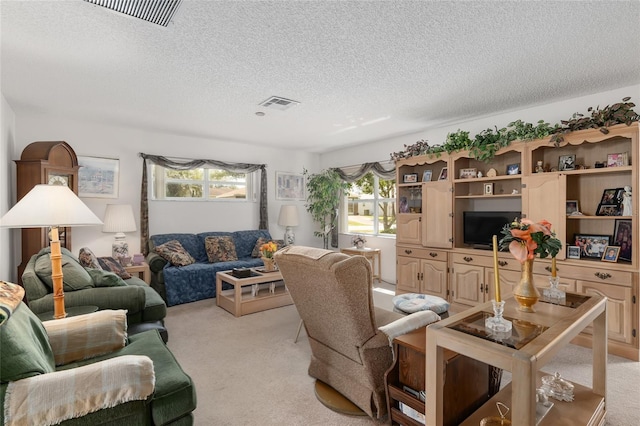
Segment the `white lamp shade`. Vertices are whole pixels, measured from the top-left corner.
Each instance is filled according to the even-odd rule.
[[[114,204],[110,204],[106,206],[104,219],[103,232],[111,232],[118,233],[133,232],[137,230],[137,228],[133,212],[132,206],[122,204],[118,205]]]
[[[66,186],[38,184],[10,209],[0,220],[0,227],[11,228],[28,228],[58,226],[64,227],[71,226],[82,226],[99,225],[103,222],[81,201],[75,193]]]
[[[298,226],[299,223],[298,210],[296,205],[283,205],[280,210],[278,222],[278,225],[283,226]]]

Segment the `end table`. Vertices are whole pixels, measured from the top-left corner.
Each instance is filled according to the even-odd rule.
[[[342,248],[340,252],[347,254],[351,256],[358,255],[364,256],[372,265],[372,280],[377,279],[380,284],[381,280],[381,249],[375,248],[362,248],[350,247],[348,248]]]
[[[124,266],[124,268],[128,273],[132,274],[137,274],[146,284],[150,285],[151,277],[149,265],[145,261],[139,265]]]

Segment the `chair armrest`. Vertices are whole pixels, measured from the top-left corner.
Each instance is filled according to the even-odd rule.
[[[154,391],[155,379],[152,360],[148,356],[126,355],[67,370],[39,375],[9,383],[6,394],[5,405],[5,425],[32,424],[57,424],[64,420],[79,417],[98,410],[115,406],[130,401],[147,399]]]
[[[156,253],[155,252],[151,252],[147,255],[146,260],[152,272],[155,273],[161,272],[168,261]]]
[[[399,336],[427,325],[440,320],[440,318],[434,311],[421,311],[406,316],[386,325],[377,328],[388,337],[389,345],[391,345],[394,339]]]
[[[71,362],[90,358],[112,352],[125,347],[127,336],[126,310],[105,310],[89,314],[49,321],[44,321],[43,325],[46,329],[54,356],[56,365],[63,365]]]

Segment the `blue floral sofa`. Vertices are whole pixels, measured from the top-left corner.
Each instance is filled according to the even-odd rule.
[[[216,297],[216,272],[230,270],[234,268],[264,266],[259,254],[255,249],[257,245],[271,240],[271,236],[268,230],[243,230],[245,231],[227,232],[180,233],[158,234],[150,236],[148,245],[149,251],[147,259],[151,272],[151,285],[162,297],[168,306],[192,302]],[[205,244],[207,237],[230,237],[235,248],[235,254],[238,260],[210,262],[210,257]],[[194,262],[180,267],[180,262],[172,263],[156,251],[158,247],[174,241],[179,242],[186,252],[193,258]]]

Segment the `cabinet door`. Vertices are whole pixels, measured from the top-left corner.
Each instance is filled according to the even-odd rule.
[[[527,218],[536,222],[545,219],[551,223],[554,231],[560,240],[564,242],[566,231],[566,225],[565,221],[566,217],[566,176],[562,174],[552,173],[541,173],[530,175],[523,179],[524,186],[523,191],[523,212]],[[560,260],[565,258],[565,251],[561,249],[556,258]]]
[[[421,268],[421,279],[420,293],[435,295],[446,299],[447,297],[446,290],[447,292],[447,263],[442,261],[421,260],[420,264]]]
[[[632,287],[629,287],[585,281],[577,280],[577,292],[589,295],[598,295],[607,297],[607,320],[608,338],[614,340],[625,343],[631,343],[633,339],[632,333],[633,329],[632,319],[633,299],[633,294]],[[584,329],[585,333],[592,334],[592,327],[590,326]]]
[[[417,214],[397,214],[397,230],[396,241],[397,243],[416,244],[421,244],[422,230],[421,226],[422,222],[421,216]]]
[[[499,270],[500,280],[500,287],[501,299],[503,300],[513,295],[513,291],[519,282],[521,277],[521,272],[501,269]],[[493,268],[485,268],[485,289],[486,301],[495,299],[495,285],[494,276],[495,276]]]
[[[401,256],[397,256],[397,289],[399,293],[420,293],[419,269],[420,267],[420,260],[416,258]]]
[[[447,181],[423,184],[423,230],[422,241],[423,245],[428,247],[449,248],[453,247],[453,221],[452,212],[453,206],[452,185]]]
[[[473,306],[484,302],[484,268],[482,267],[455,263],[453,266],[451,277],[451,290],[452,288],[451,302],[456,303],[460,303],[466,305]]]

